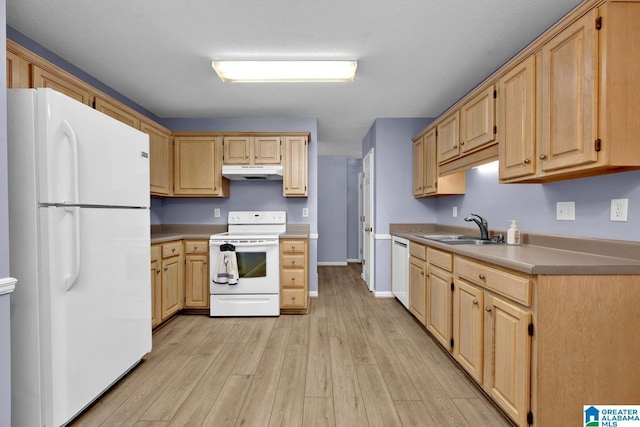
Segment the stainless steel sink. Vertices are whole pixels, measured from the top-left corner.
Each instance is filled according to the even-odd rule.
[[[501,244],[504,242],[500,242],[493,240],[485,240],[476,237],[463,235],[421,235],[417,237],[438,241],[444,243],[455,245],[486,245]]]

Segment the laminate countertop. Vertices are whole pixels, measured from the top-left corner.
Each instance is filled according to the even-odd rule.
[[[494,245],[453,245],[420,237],[421,235],[449,233],[478,235],[477,231],[469,234],[469,230],[457,230],[446,229],[436,226],[426,227],[403,227],[399,223],[397,227],[391,227],[391,234],[428,246],[514,270],[535,275],[631,275],[640,274],[640,243],[633,242],[546,235],[527,235],[524,240],[525,244],[517,245],[498,244]]]

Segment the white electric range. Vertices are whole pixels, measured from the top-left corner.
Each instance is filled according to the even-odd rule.
[[[286,232],[286,211],[230,211],[228,215],[228,232],[212,235],[210,239],[210,316],[279,316],[280,312],[279,281],[279,234]],[[232,274],[221,274],[223,252],[234,253],[237,264],[237,285]]]

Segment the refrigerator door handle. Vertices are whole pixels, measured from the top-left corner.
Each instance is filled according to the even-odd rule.
[[[79,204],[79,176],[78,153],[78,143],[75,131],[73,129],[67,120],[62,120],[62,127],[63,133],[68,139],[71,145],[72,155],[72,162],[73,184],[73,200],[70,201],[69,204]]]
[[[73,216],[73,231],[74,235],[72,240],[73,247],[72,251],[73,251],[72,257],[73,261],[72,271],[70,275],[66,277],[65,281],[66,287],[66,291],[70,291],[79,279],[81,260],[80,257],[80,207],[75,206],[65,208],[65,211]]]

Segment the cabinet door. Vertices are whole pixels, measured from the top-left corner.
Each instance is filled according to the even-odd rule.
[[[461,152],[465,153],[476,149],[495,140],[494,125],[495,127],[495,109],[494,86],[490,85],[488,88],[465,104],[461,110]]]
[[[413,143],[413,193],[414,197],[419,197],[424,195],[424,182],[425,180],[424,175],[425,171],[424,136],[421,137]]]
[[[484,336],[483,337],[484,295],[482,290],[461,280],[456,280],[453,301],[453,337],[454,341],[453,354],[460,364],[478,383],[482,384],[483,376]]]
[[[452,328],[452,292],[451,288],[452,278],[452,274],[429,264],[427,287],[427,306],[426,327],[445,348],[451,350]]]
[[[534,174],[536,170],[535,145],[535,63],[536,57],[533,55],[515,67],[499,80],[497,86],[498,95],[497,104],[497,125],[498,131],[500,179],[505,180]]]
[[[423,324],[425,324],[426,310],[425,311],[426,281],[426,264],[425,262],[414,257],[410,257],[409,270],[409,311]]]
[[[435,128],[424,135],[424,158],[423,162],[424,166],[424,194],[435,194],[438,190],[438,166],[437,157],[436,134]],[[448,182],[448,177],[443,180]]]
[[[528,326],[531,321],[531,314],[499,298],[487,295],[485,302],[485,354],[484,385],[487,392],[504,411],[520,425],[527,425],[526,417],[529,407],[531,340],[528,334]]]
[[[252,137],[244,136],[225,136],[223,142],[223,148],[224,152],[223,159],[224,164],[229,164],[238,165],[251,163],[250,150]]]
[[[208,254],[187,254],[186,259],[185,286],[185,307],[194,308],[209,308],[209,275]]]
[[[460,112],[456,111],[437,126],[438,160],[439,164],[456,157],[460,154]]]
[[[14,53],[7,50],[6,55],[6,66],[7,88],[30,88],[30,83],[29,78],[30,74],[29,69],[29,63],[25,60]]]
[[[156,327],[161,321],[162,315],[161,309],[162,299],[162,285],[161,268],[160,261],[156,259],[151,261],[151,278],[152,312],[152,328]]]
[[[175,137],[174,160],[175,171],[174,178],[174,194],[198,196],[206,195],[211,196],[222,196],[225,192],[222,186],[221,166],[217,150],[219,137]]]
[[[180,287],[183,283],[182,276],[182,268],[181,270],[182,257],[178,256],[167,258],[162,260],[162,268],[163,272],[162,277],[162,312],[161,317],[163,321],[181,309],[181,294]]]
[[[253,162],[258,165],[263,164],[281,164],[281,158],[280,150],[281,146],[281,140],[280,136],[258,136],[253,138],[253,148],[254,152],[253,157]]]
[[[51,88],[83,103],[89,105],[93,105],[93,96],[89,90],[84,86],[74,81],[70,78],[66,78],[52,73],[33,64],[32,68],[33,76],[33,88]]]
[[[114,102],[108,101],[100,96],[96,96],[95,101],[95,108],[103,113],[124,123],[136,129],[140,129],[140,119],[134,114],[127,107],[119,105]]]
[[[170,195],[172,187],[172,153],[171,136],[169,131],[153,124],[143,121],[140,126],[140,130],[149,135],[150,193],[156,195]]]
[[[597,33],[595,29],[595,18],[598,11],[594,9],[545,44],[541,52],[542,60],[540,81],[541,85],[541,131],[539,137],[539,168],[545,172],[596,162],[598,157],[594,142],[597,137],[598,78]]]
[[[284,187],[283,192],[285,197],[307,197],[308,161],[307,147],[308,141],[306,136],[286,136],[284,147],[285,151],[284,170]]]

